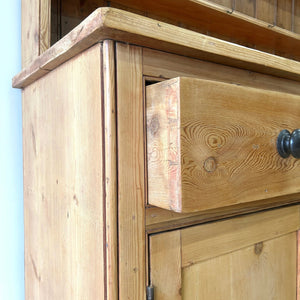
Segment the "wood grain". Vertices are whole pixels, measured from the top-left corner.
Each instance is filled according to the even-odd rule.
[[[256,5],[256,1],[254,0],[246,0],[248,1],[242,0],[235,0],[235,10],[237,10],[237,11],[247,15],[251,17],[255,17],[256,11],[255,12]]]
[[[113,39],[126,42],[196,58],[203,59],[237,67],[288,78],[296,80],[300,80],[300,63],[298,62],[243,47],[214,38],[206,36],[196,32],[188,30],[130,13],[110,8],[100,8],[93,13],[83,22],[68,34],[20,73],[13,78],[13,87],[24,87],[33,82],[32,76],[36,78],[44,75],[45,70],[48,71],[53,69],[65,61],[96,43],[108,39]],[[300,42],[296,36],[293,36],[290,44],[287,37],[284,38],[284,45],[292,45],[289,54],[296,57]],[[281,39],[275,40],[279,43]],[[258,36],[258,34],[250,36]]]
[[[277,9],[276,2],[275,0],[262,0],[260,1],[256,1],[256,18],[268,23],[271,24],[275,25],[276,23],[276,13]]]
[[[40,48],[39,52],[40,54],[44,52],[50,47],[51,23],[51,0],[40,0],[40,27],[39,31],[40,39],[39,38],[40,42],[39,48]]]
[[[172,232],[168,232],[156,235],[150,237],[150,267],[151,283],[154,287],[155,299],[162,300],[167,300],[171,299],[178,300],[182,300],[181,293],[182,282],[181,275],[181,248],[180,231],[174,231]],[[185,298],[189,300],[193,298]]]
[[[24,203],[25,241],[25,281],[26,299],[79,299],[104,299],[104,280],[105,274],[103,218],[103,160],[101,86],[100,73],[101,69],[100,52],[100,45],[96,45],[53,71],[24,90],[23,96]]]
[[[296,274],[295,270],[296,254],[295,250],[296,238],[296,233],[295,232],[270,240],[261,242],[228,254],[211,259],[184,269],[183,274],[182,294],[184,299],[214,299],[218,300],[227,299],[235,300],[244,299],[296,299]]]
[[[39,29],[40,31],[39,22],[39,1],[33,0],[21,0],[22,10],[22,19],[21,24],[22,22],[21,30],[22,30],[21,34],[22,42],[22,68],[28,67],[32,61],[38,57],[40,53],[39,52]]]
[[[228,8],[232,8],[232,1],[230,0],[212,0],[214,1],[210,1],[212,2],[223,6]]]
[[[258,24],[265,29],[269,28],[276,31],[281,30],[280,26],[275,28],[277,15],[277,3],[273,0],[251,0],[247,1],[235,0],[215,0],[211,1],[195,0],[175,0],[153,1],[122,0],[108,1],[80,1],[64,0],[62,12],[63,17],[67,16],[66,20],[72,18],[78,20],[83,19],[89,15],[93,10],[100,6],[108,6],[132,12],[164,22],[203,33],[233,42],[238,42],[245,46],[251,45],[258,49],[273,53],[273,48],[277,48],[278,53],[278,42],[281,43],[279,39],[275,40],[267,33],[261,35],[261,28],[252,30],[249,27],[250,24]],[[291,14],[285,17],[287,21],[293,22],[294,16]],[[289,51],[279,51],[285,56],[290,57]],[[65,24],[62,22],[62,31],[64,31]],[[288,46],[283,43],[283,47]],[[255,31],[255,35],[251,33]]]
[[[146,209],[146,230],[148,234],[156,233],[168,230],[172,230],[186,227],[231,217],[261,211],[272,208],[282,207],[299,203],[299,199],[290,200],[280,197],[279,199],[273,198],[262,201],[258,201],[249,203],[242,203],[242,204],[225,207],[192,213],[176,213],[172,211],[152,206],[148,206]]]
[[[288,30],[292,30],[292,0],[277,0],[277,14],[276,25],[280,27]]]
[[[294,0],[294,32],[299,34],[300,32],[300,0]]]
[[[300,111],[299,96],[256,89],[191,78],[177,78],[147,87],[147,125],[148,181],[148,200],[150,204],[179,212],[191,212],[283,196],[292,199],[299,198],[299,189],[297,183],[299,179],[298,162],[295,158],[282,159],[278,154],[275,146],[278,134],[284,128],[291,130],[299,125],[298,118]]]
[[[189,228],[181,230],[182,252],[182,267],[186,267],[208,259],[209,259],[244,248],[256,243],[278,237],[298,230],[300,225],[300,217],[299,205],[291,207],[273,210],[230,219]]]
[[[145,255],[146,251],[145,246],[145,211],[144,207],[145,191],[144,149],[143,90],[142,65],[142,55],[141,48],[133,46],[117,43],[116,48],[117,90],[117,117],[118,147],[118,186],[119,248],[119,299],[133,299],[140,300],[146,297],[145,287],[146,283]]]
[[[117,140],[116,117],[116,103],[115,64],[115,49],[113,41],[104,41],[103,46],[103,67],[102,71],[103,81],[104,103],[104,127],[105,149],[105,200],[106,222],[106,274],[107,299],[114,300],[118,299],[118,211],[117,175]]]
[[[181,56],[145,48],[143,48],[143,74],[148,76],[157,77],[157,81],[168,79],[180,76],[185,77],[196,77],[200,79],[212,80],[257,88],[259,88],[300,95],[300,87],[298,82],[282,78],[275,77],[258,73],[213,63]],[[154,77],[151,82],[155,81]]]

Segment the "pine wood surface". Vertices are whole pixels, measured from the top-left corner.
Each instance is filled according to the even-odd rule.
[[[276,24],[276,10],[277,12],[276,1],[274,0],[268,0],[264,1],[256,1],[256,16],[257,18],[270,24]]]
[[[33,0],[21,0],[22,16],[21,25],[22,59],[22,68],[28,67],[32,61],[38,57],[40,53],[39,48],[40,29],[39,24],[39,11],[40,7],[39,5],[39,1]]]
[[[146,275],[145,257],[146,253],[145,242],[145,172],[144,164],[145,160],[144,148],[143,91],[142,62],[142,53],[141,48],[133,46],[117,43],[116,48],[117,88],[117,107],[118,159],[118,222],[119,243],[118,247],[119,253],[119,298],[140,300],[145,298]]]
[[[115,46],[113,41],[105,41],[103,44],[103,53],[102,51],[103,66],[102,70],[103,76],[104,114],[104,127],[105,149],[105,188],[106,240],[106,294],[107,299],[114,300],[118,300],[118,217],[117,169],[117,140],[116,117],[116,102],[115,63]]]
[[[158,300],[167,299],[170,292],[174,299],[218,299],[222,300],[241,299],[266,299],[270,296],[275,299],[296,299],[296,284],[297,238],[296,233],[299,228],[300,213],[299,206],[285,208],[233,218],[218,222],[214,222],[185,229],[162,233],[150,236],[150,277]]]
[[[172,231],[153,236],[150,237],[150,270],[151,284],[154,286],[156,299],[163,300],[167,300],[171,299],[178,300],[182,299],[181,294],[182,280],[181,275],[182,271],[181,260],[181,248],[180,231]]]
[[[278,154],[276,148],[276,142],[279,132],[285,128],[292,130],[299,127],[298,117],[300,112],[299,97],[291,94],[280,93],[190,78],[178,78],[148,86],[146,91],[147,111],[148,199],[149,204],[179,212],[191,212],[283,196],[288,196],[292,199],[299,199],[299,189],[297,183],[299,179],[299,162],[294,158],[282,159]]]
[[[249,46],[272,53],[276,51],[287,57],[294,57],[295,50],[289,42],[290,36],[297,36],[292,32],[299,32],[296,29],[296,19],[299,14],[293,7],[297,4],[290,0],[285,0],[283,4],[273,0],[240,1],[222,0],[209,1],[201,0],[188,0],[140,1],[134,0],[98,1],[92,0],[84,2],[80,1],[65,0],[62,4],[61,13],[63,18],[71,22],[62,22],[60,30],[63,33],[67,33],[73,20],[79,22],[89,15],[91,12],[101,6],[108,6],[129,11],[171,24],[196,31],[232,42],[236,42],[245,46]],[[287,22],[291,28],[286,27]],[[280,34],[284,36],[280,38]]]
[[[108,39],[113,39],[167,51],[191,57],[213,61],[224,64],[297,80],[300,78],[300,64],[299,62],[276,56],[240,46],[195,32],[164,23],[138,15],[111,8],[99,8],[84,21],[47,51],[32,62],[29,66],[13,78],[13,86],[19,88],[24,87],[32,82],[37,78],[44,75],[45,71],[50,71],[65,61],[96,43]],[[297,45],[297,40],[293,38],[293,49],[300,49]]]
[[[245,216],[233,218],[222,221],[205,224],[188,228],[181,230],[181,240],[182,266],[185,267],[195,264],[198,262],[213,258],[251,245],[262,241],[269,240],[282,235],[297,231],[300,226],[300,213],[298,205],[285,208],[272,210],[265,212],[252,214]]]
[[[292,9],[293,1],[287,0],[278,0],[277,3],[276,25],[277,24],[282,28],[289,30],[292,30],[293,21],[292,18]]]
[[[263,201],[252,202],[249,204],[242,204],[203,211],[191,213],[177,213],[173,211],[159,208],[154,206],[150,206],[146,207],[146,232],[150,234],[162,232],[168,230],[172,230],[180,228],[186,228],[186,227],[213,221],[250,213],[263,211],[268,209],[282,207],[287,207],[296,203],[299,203],[299,199],[290,200],[279,197],[279,199],[274,198]]]
[[[203,79],[212,80],[263,89],[296,94],[300,95],[300,86],[297,82],[290,80],[273,76],[266,75],[259,73],[223,65],[195,59],[146,48],[143,48],[143,74],[149,77],[152,77],[152,82],[155,82],[155,76],[159,82],[164,79],[169,79],[180,76],[185,77],[193,77]]]
[[[294,31],[298,33],[300,33],[300,1],[298,0],[296,0],[294,3],[294,8],[295,12],[294,17]]]
[[[243,0],[235,0],[235,8],[237,11],[242,13],[246,15],[254,18],[255,16],[256,1],[254,0],[245,1]]]
[[[103,159],[101,89],[100,73],[101,75],[100,45],[96,45],[53,71],[24,90],[23,96],[24,204],[25,240],[25,283],[26,299],[71,299],[104,299],[104,282],[105,274],[103,216]]]
[[[296,274],[295,270],[296,254],[295,248],[296,242],[296,233],[295,232],[270,240],[264,241],[236,251],[203,262],[183,269],[182,280],[182,299],[194,299],[237,300],[244,299],[248,300],[257,299],[296,299]]]
[[[40,0],[40,16],[39,27],[40,25],[39,31],[40,39],[39,52],[40,54],[46,51],[50,46],[51,30],[50,31],[51,25],[51,2],[48,0]]]

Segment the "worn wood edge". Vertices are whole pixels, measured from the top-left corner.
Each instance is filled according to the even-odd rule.
[[[276,238],[298,230],[300,226],[300,209],[299,205],[295,207],[289,207],[242,216],[207,224],[202,226],[200,231],[193,227],[181,230],[182,252],[182,267],[187,267],[196,263],[235,251],[249,246],[256,243]],[[218,239],[225,235],[229,243],[223,243]],[[257,224],[260,223],[261,231],[257,233]],[[272,228],[272,231],[267,231],[262,228]],[[207,236],[208,231],[213,236],[211,238]]]
[[[182,167],[180,161],[181,146],[180,141],[180,128],[177,126],[173,127],[168,125],[171,124],[176,124],[180,118],[180,103],[178,103],[178,99],[180,99],[180,83],[181,77],[177,77],[172,79],[154,84],[155,85],[145,86],[146,93],[145,102],[146,112],[145,116],[147,141],[147,179],[148,204],[158,206],[162,208],[178,212],[182,212],[182,184],[181,180],[182,172]],[[163,150],[163,155],[168,160],[172,160],[173,162],[172,166],[165,169],[165,165],[163,163],[150,166],[151,159],[148,155],[152,154],[153,150],[156,146],[155,143],[156,139],[152,137],[151,131],[156,129],[156,125],[152,126],[152,119],[158,120],[157,119],[169,120],[167,124],[161,126],[168,126],[168,130],[166,131],[166,135],[160,138],[160,146]],[[159,196],[154,192],[157,192],[157,184],[162,178],[161,176],[157,177],[157,173],[162,171],[167,180],[163,181],[159,189]],[[171,97],[167,92],[170,87],[174,92]],[[170,143],[172,146],[172,151],[167,150]],[[167,97],[169,101],[165,102],[162,100]],[[172,115],[168,115],[172,108]],[[173,155],[175,151],[177,155]],[[173,96],[175,100],[173,103]]]
[[[99,8],[67,35],[33,61],[29,67],[23,70],[13,78],[13,87],[18,88],[23,88],[32,82],[31,76],[38,78],[42,76],[40,69],[50,71],[67,60],[96,43],[107,39],[111,39],[166,51],[183,55],[256,71],[281,77],[284,77],[300,81],[300,62],[295,61],[274,55],[251,49],[239,45],[224,41],[189,30],[117,9],[111,8]]]
[[[106,241],[105,245],[106,255],[106,295],[107,299],[114,300],[118,300],[118,219],[117,200],[118,196],[117,191],[117,145],[116,120],[115,77],[115,50],[113,41],[104,41],[102,48],[103,71],[104,123],[105,158],[105,206],[106,228]]]
[[[206,211],[191,213],[177,213],[151,206],[146,207],[146,230],[148,234],[157,233],[168,230],[172,230],[213,221],[256,212],[263,211],[269,209],[275,209],[284,206],[296,206],[300,201],[300,193],[294,195],[292,199],[286,199],[286,197],[281,197],[269,199],[262,201],[257,201],[250,203],[244,203],[237,205],[208,210]]]
[[[90,47],[94,44],[105,39],[105,33],[103,31],[104,24],[103,23],[104,16],[109,9],[105,8],[101,8],[96,10],[79,25],[76,27],[68,34],[56,43],[33,61],[28,67],[23,70],[13,78],[13,87],[19,88],[23,88],[32,83],[31,77],[34,76],[35,80],[43,76],[47,72],[51,71],[59,65],[83,51]]]

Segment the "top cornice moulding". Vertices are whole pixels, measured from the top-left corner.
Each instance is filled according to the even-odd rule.
[[[214,62],[258,72],[300,81],[300,62],[249,48],[212,37],[190,30],[118,9],[104,7],[96,10],[80,24],[69,33],[41,55],[35,59],[32,63],[13,78],[13,87],[18,88],[23,88],[35,81],[69,59],[95,44],[108,39],[129,43],[158,50]]]

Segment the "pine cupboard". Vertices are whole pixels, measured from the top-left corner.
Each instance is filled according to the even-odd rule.
[[[197,28],[182,28],[170,21],[173,15],[157,15],[156,5],[151,6],[146,0],[145,5],[153,14],[151,18],[114,7],[98,8],[77,26],[48,49],[50,41],[42,52],[40,43],[36,53],[29,47],[23,51],[24,69],[12,79],[14,87],[23,88],[24,192],[25,247],[25,279],[26,299],[185,299],[299,299],[298,249],[300,213],[299,160],[291,155],[283,159],[277,151],[276,143],[280,130],[287,129],[291,132],[299,127],[300,91],[300,62],[287,57],[271,54],[270,46],[265,52],[225,41],[224,32],[213,31],[223,39],[202,34]],[[281,35],[294,46],[299,40],[293,33],[270,28],[270,37]],[[231,16],[253,28],[262,24]],[[193,12],[187,10],[187,26]],[[134,1],[127,1],[135,11]],[[201,0],[195,8],[202,8]],[[24,19],[28,16],[24,6]]]

